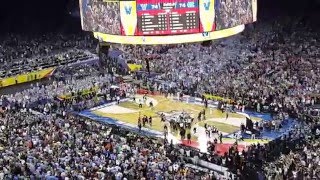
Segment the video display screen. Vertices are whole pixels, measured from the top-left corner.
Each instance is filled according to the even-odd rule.
[[[239,23],[237,20],[238,10],[235,6],[235,1],[237,0],[217,0],[216,3],[215,7],[216,13],[216,30],[220,30],[228,28],[233,27],[239,24]]]
[[[254,18],[253,17],[253,11],[252,7],[253,5],[252,0],[238,0],[234,1],[237,3],[235,5],[238,9],[238,14],[239,12],[238,19],[239,24],[245,24],[252,23]]]
[[[86,31],[98,32],[106,34],[119,35],[149,36],[162,35],[187,34],[198,33],[203,31],[204,25],[208,31],[216,30],[218,31],[238,26],[238,25],[251,23],[256,21],[257,8],[257,4],[256,0],[129,0],[80,0],[80,6],[82,29]]]
[[[96,0],[80,0],[80,4],[82,20],[82,26],[83,30],[88,31],[100,32],[102,33],[119,35],[121,34],[120,15],[120,2],[114,1],[110,1],[106,0],[102,1]]]
[[[253,0],[217,0],[216,3],[215,7],[216,13],[216,28],[217,30],[221,30],[237,26],[237,25],[246,24],[253,22],[252,1]]]
[[[155,35],[178,34],[182,34],[195,33],[199,32],[199,6],[197,0],[180,0],[173,2],[170,0],[165,0],[157,1],[153,0],[152,2],[147,0],[137,0],[137,6],[138,28],[138,35]]]

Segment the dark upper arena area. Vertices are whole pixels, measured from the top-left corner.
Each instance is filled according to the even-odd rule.
[[[0,7],[0,32],[34,32],[38,31],[40,32],[61,31],[81,31],[80,21],[78,15],[78,1],[74,0],[66,0],[48,1],[33,0],[29,1],[4,1]],[[308,26],[319,27],[319,21],[317,21],[320,13],[319,9],[320,7],[320,0],[307,0],[303,1],[293,0],[258,0],[258,19],[260,23],[267,20],[271,20],[280,16],[286,16],[296,18],[297,22],[308,23]]]

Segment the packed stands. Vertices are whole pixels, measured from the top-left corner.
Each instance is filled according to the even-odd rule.
[[[119,47],[123,52],[121,58],[141,64],[147,72],[147,65],[143,61],[146,57],[150,58],[150,70],[156,72],[154,76],[141,72],[132,73],[132,78],[142,81],[157,91],[174,94],[181,93],[200,97],[206,93],[232,99],[237,102],[245,104],[247,109],[256,112],[263,111],[273,114],[275,118],[283,114],[287,114],[298,122],[288,133],[265,144],[256,144],[249,147],[247,151],[239,152],[235,144],[223,157],[214,152],[204,153],[196,150],[172,144],[163,139],[156,139],[129,132],[121,128],[99,123],[77,115],[77,111],[88,109],[109,101],[115,101],[115,96],[120,96],[120,92],[110,92],[110,86],[121,84],[121,74],[123,70],[110,74],[103,71],[117,65],[113,61],[111,66],[103,67],[99,64],[83,65],[72,67],[65,67],[58,71],[49,84],[35,83],[33,87],[1,96],[0,125],[0,179],[129,179],[262,179],[320,179],[319,158],[319,141],[320,131],[318,118],[310,108],[319,103],[320,86],[319,45],[315,40],[320,34],[295,27],[295,33],[287,33],[283,28],[273,29],[269,23],[233,38],[215,42],[209,47],[193,44],[159,47],[136,47],[125,46]],[[201,160],[225,168],[229,171],[227,175],[201,166]],[[10,57],[12,53],[2,52],[6,57]],[[89,94],[81,93],[89,89]],[[133,83],[130,88],[136,88]],[[72,97],[66,100],[62,97]],[[26,48],[25,44],[20,48]]]
[[[0,60],[1,64],[0,71],[0,78],[3,78],[43,69],[55,66],[63,65],[87,59],[92,58],[92,54],[87,51],[93,52],[93,45],[94,41],[89,39],[88,37],[74,36],[67,36],[50,34],[45,36],[37,36],[35,37],[23,36],[16,34],[10,34],[5,36],[0,37],[1,41],[0,48]]]

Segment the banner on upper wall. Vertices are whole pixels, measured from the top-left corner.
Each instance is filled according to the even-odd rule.
[[[133,72],[138,71],[142,69],[142,65],[138,64],[132,64],[128,63],[127,66],[128,64],[129,70]]]
[[[215,30],[215,0],[199,0],[200,21],[201,22],[200,31],[203,32],[210,32]]]
[[[18,84],[29,82],[36,80],[42,79],[46,77],[48,77],[52,75],[55,69],[56,68],[46,68],[48,69],[38,70],[40,71],[35,71],[28,73],[23,74],[11,77],[3,78],[5,79],[0,79],[0,87],[5,87]]]
[[[121,34],[120,15],[120,3],[119,1],[109,0],[97,1],[99,0],[80,0],[80,7],[81,19],[82,29],[86,31],[89,31],[105,33],[110,34],[119,35]]]
[[[79,95],[84,96],[92,93],[97,92],[98,88],[96,87],[94,87],[90,89],[86,89],[81,91],[74,95],[71,94],[61,95],[58,96],[58,99],[62,101],[62,100],[66,100],[73,99],[79,96]]]
[[[256,22],[257,20],[257,0],[252,0],[252,10],[253,18],[253,22]]]
[[[198,42],[217,39],[228,37],[239,33],[243,31],[244,29],[244,25],[240,25],[235,27],[218,31],[207,32],[192,34],[175,35],[153,36],[121,36],[115,35],[105,34],[94,32],[94,37],[99,40],[102,41],[115,43],[126,44],[148,44],[152,45],[159,44],[172,44],[189,43]]]
[[[121,1],[120,4],[120,9],[122,33],[124,35],[131,36],[135,35],[136,30],[137,26],[137,8],[136,1]]]

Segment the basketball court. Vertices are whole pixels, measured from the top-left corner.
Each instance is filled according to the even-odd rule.
[[[172,132],[169,130],[167,138],[168,138],[169,142],[172,141],[176,144],[180,144],[198,149],[202,152],[208,152],[207,141],[212,141],[220,138],[216,135],[211,137],[208,137],[205,131],[204,124],[216,127],[223,135],[223,144],[216,144],[216,153],[222,155],[237,141],[233,137],[234,134],[240,131],[240,125],[245,123],[247,117],[256,117],[252,120],[257,121],[263,120],[267,121],[271,119],[265,114],[258,114],[247,112],[229,113],[228,118],[226,118],[226,114],[217,109],[213,103],[206,110],[201,102],[201,99],[195,98],[191,101],[187,98],[179,100],[175,97],[166,97],[158,95],[150,96],[136,95],[138,96],[122,99],[120,103],[114,102],[80,112],[80,115],[87,117],[93,120],[122,127],[149,136],[164,137],[164,126],[171,126],[168,122],[161,121],[161,116],[165,115],[167,117],[172,119],[181,114],[187,114],[188,117],[196,119],[199,113],[205,109],[206,116],[205,120],[193,122],[190,130],[186,130],[192,135],[192,140],[190,144],[186,140],[182,140],[178,132]],[[245,137],[244,141],[238,141],[238,150],[241,151],[253,143],[265,143],[279,135],[272,132],[270,132],[271,136],[268,140],[263,139],[251,140],[250,137]],[[144,116],[152,118],[152,124],[146,124],[140,131],[138,127],[138,119],[144,117]],[[191,132],[195,126],[198,131],[195,133]],[[291,127],[289,125],[286,129]]]

